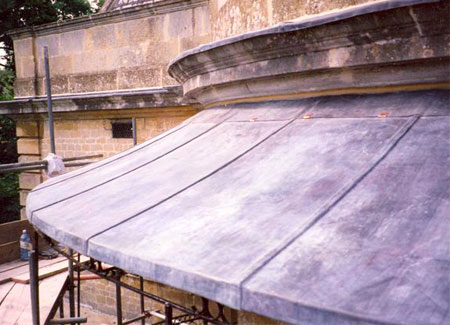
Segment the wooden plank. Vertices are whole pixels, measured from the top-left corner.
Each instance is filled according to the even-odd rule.
[[[51,277],[41,281],[39,285],[39,296],[40,318],[40,324],[44,324],[48,314],[50,311],[67,277],[67,272]],[[30,302],[27,306],[28,308],[22,313],[17,321],[17,325],[25,325],[32,324],[32,320],[31,307]]]
[[[28,265],[28,261],[23,261],[19,259],[17,259],[13,261],[0,264],[0,273],[8,271],[25,265]]]
[[[45,267],[40,267],[39,270],[39,279],[41,280],[52,276],[59,273],[66,271],[68,268],[68,262],[65,260]],[[30,279],[29,271],[25,273],[12,277],[11,280],[17,283],[28,284]],[[89,260],[89,258],[82,256],[80,260],[82,262]]]
[[[33,228],[30,223],[26,220],[18,220],[20,221],[15,221],[1,224],[0,227],[0,244],[3,244],[15,241],[19,241],[20,236],[23,230],[26,229],[29,234],[31,234],[33,230]]]
[[[7,283],[0,285],[0,306],[7,295],[13,287],[15,284],[14,282],[11,282]]]
[[[14,284],[11,290],[4,300],[0,307],[0,324],[5,325],[27,325],[32,324],[31,304],[30,295],[30,289],[29,285],[21,284]],[[40,318],[41,325],[43,324],[54,303],[67,277],[67,273],[62,273],[60,274],[40,281],[39,288]]]
[[[30,302],[30,289],[28,285],[20,284],[15,284],[12,289],[6,297],[0,307],[0,324],[5,325],[16,325],[24,312],[28,311],[27,312],[31,313]],[[26,324],[33,324],[30,322]]]
[[[5,244],[0,244],[0,264],[3,263],[12,261],[18,259],[20,256],[20,246],[19,241],[11,241],[13,242],[3,243]]]
[[[43,324],[47,318],[48,314],[53,306],[58,295],[68,276],[67,272],[58,275],[47,279],[42,281],[39,288],[40,292],[39,297],[40,295],[40,323]]]
[[[41,268],[39,268],[39,279],[41,280],[63,272],[67,270],[69,264],[65,261],[63,261],[58,263],[54,264]],[[27,284],[28,284],[30,280],[30,276],[29,272],[27,272],[20,275],[12,277],[11,280],[16,283]]]
[[[0,284],[5,283],[12,280],[11,279],[11,278],[29,272],[29,267],[28,262],[24,262],[27,264],[22,264],[18,267],[7,270],[0,272]],[[57,258],[49,260],[39,260],[39,267],[41,268],[67,260],[64,258],[66,257],[57,257]]]

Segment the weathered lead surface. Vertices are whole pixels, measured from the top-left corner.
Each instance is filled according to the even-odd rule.
[[[32,222],[53,238],[65,242],[78,251],[87,254],[87,241],[93,236],[111,227],[147,210],[201,180],[225,165],[231,160],[244,153],[254,145],[281,127],[282,122],[266,122],[261,125],[256,123],[241,123],[231,122],[220,125],[193,141],[167,154],[163,157],[130,172],[122,177],[115,178],[112,174],[110,181],[105,183],[103,179],[100,186],[93,187],[89,190],[81,190],[79,195],[76,188],[69,187],[66,193],[67,199],[61,199],[61,195],[57,194],[57,198],[53,200],[53,204],[43,208],[33,196],[29,201],[32,208]],[[67,223],[62,224],[62,229],[53,227],[60,219],[65,219]],[[90,182],[98,185],[95,174]],[[75,190],[76,196],[72,194]]]
[[[450,200],[450,117],[440,118],[421,118],[385,159],[322,219],[289,247],[268,263],[244,286],[243,307],[275,318],[293,322],[318,323],[334,323],[336,315],[354,315],[356,319],[368,319],[397,324],[449,324],[450,282]],[[325,316],[312,310],[334,311]],[[356,322],[340,320],[340,324],[353,324]]]
[[[151,143],[153,145],[144,146],[139,150],[134,151],[131,155],[125,155],[120,158],[112,160],[108,163],[107,168],[95,168],[84,172],[63,182],[59,182],[52,187],[52,191],[44,191],[37,189],[35,194],[30,201],[36,211],[46,206],[49,199],[55,202],[64,201],[69,193],[73,196],[90,191],[100,186],[104,183],[124,176],[159,159],[161,159],[170,152],[182,147],[208,131],[216,125],[207,122],[203,124],[198,124],[185,127],[174,133],[163,141],[159,141]]]
[[[130,271],[147,270],[145,275],[157,281],[181,287],[214,300],[221,299],[228,305],[239,309],[239,284],[277,247],[283,244],[309,224],[315,218],[316,211],[346,184],[336,180],[340,177],[352,180],[383,147],[395,137],[396,131],[406,122],[402,119],[379,120],[342,119],[309,121],[301,119],[292,123],[240,159],[174,198],[131,220],[91,239],[88,254],[93,257],[108,256],[114,264],[126,265]],[[212,291],[210,278],[226,281],[225,287]],[[348,154],[345,158],[341,156],[341,147],[346,147]],[[114,248],[120,236],[121,252]],[[327,152],[327,159],[321,159],[321,152]],[[137,268],[138,261],[148,261]],[[166,227],[170,227],[170,232],[160,231]],[[143,233],[138,230],[144,228],[149,230]]]
[[[50,236],[87,255],[157,281],[207,297],[230,306],[289,322],[305,324],[445,324],[449,322],[450,288],[450,228],[450,92],[445,90],[372,95],[334,96],[289,101],[231,105],[203,111],[178,129],[107,162],[81,172],[76,171],[50,181],[29,194],[28,215],[34,225]]]

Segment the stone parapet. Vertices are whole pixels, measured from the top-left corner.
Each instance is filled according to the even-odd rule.
[[[102,13],[90,16],[83,16],[64,21],[60,21],[43,25],[23,28],[10,31],[7,33],[13,40],[26,38],[36,35],[41,36],[83,29],[103,25],[148,17],[150,15],[160,15],[185,9],[191,9],[205,4],[209,0],[166,0],[147,4],[143,6]]]
[[[14,41],[16,70],[15,97],[39,96],[45,94],[43,47],[48,46],[52,89],[52,94],[84,93],[98,91],[108,91],[124,89],[135,89],[173,85],[177,83],[167,74],[167,65],[170,59],[188,49],[210,41],[210,30],[208,2],[203,0],[167,0],[139,7],[75,18],[70,20],[22,29],[8,32]]]
[[[381,1],[326,14],[301,19],[281,24],[271,28],[249,33],[201,46],[184,53],[172,61],[169,67],[169,74],[181,83],[186,97],[193,98],[206,105],[223,102],[262,97],[304,95],[324,91],[346,90],[350,92],[365,91],[369,88],[402,86],[424,88],[448,87],[450,79],[450,27],[448,23],[449,1],[411,0],[407,1]]]

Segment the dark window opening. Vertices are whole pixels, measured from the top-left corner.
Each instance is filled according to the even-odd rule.
[[[112,128],[112,137],[115,138],[133,138],[132,126],[132,122],[130,118],[129,120],[119,120],[113,121],[111,122]]]

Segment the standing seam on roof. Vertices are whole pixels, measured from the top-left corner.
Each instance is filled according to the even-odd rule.
[[[368,163],[369,167],[365,169],[346,184],[333,196],[319,208],[316,212],[312,214],[312,219],[306,227],[302,227],[298,233],[295,233],[282,244],[270,252],[266,254],[262,258],[261,264],[251,271],[249,273],[239,285],[240,293],[240,302],[239,306],[242,310],[243,300],[243,289],[245,284],[257,273],[265,266],[289,246],[313,226],[335,206],[354,188],[376,167],[381,163],[384,159],[396,146],[421,117],[420,115],[412,115],[397,131],[379,152],[379,154]],[[337,311],[332,311],[341,314],[346,315],[346,313]],[[359,317],[355,315],[354,317]]]
[[[164,135],[159,138],[144,145],[139,148],[136,148],[136,150],[130,150],[131,149],[135,148],[133,147],[126,149],[131,151],[126,154],[122,156],[118,157],[86,171],[82,172],[78,174],[53,183],[46,186],[44,186],[30,192],[36,192],[41,190],[52,186],[63,182],[76,177],[87,173],[96,169],[107,165],[111,163],[121,159],[125,157],[151,145],[167,137],[168,136],[173,134],[187,126],[189,124],[186,124]]]
[[[99,232],[89,237],[86,241],[86,251],[89,255],[89,241],[93,238],[114,228],[134,218],[147,211],[152,209],[157,206],[174,197],[199,183],[232,164],[234,162],[248,153],[271,137],[279,132],[295,121],[298,117],[306,111],[306,109],[302,109],[296,116],[287,122],[264,138],[246,150],[212,172],[201,178],[189,185],[185,187],[173,194],[165,198],[151,206],[122,221]],[[222,122],[223,124],[226,120]]]
[[[74,197],[92,190],[104,185],[119,178],[135,171],[162,158],[167,155],[180,148],[181,147],[186,145],[223,123],[223,122],[216,124],[210,128],[189,140],[189,141],[185,142],[169,151],[164,153],[157,157],[132,169],[124,173],[114,177],[92,187],[77,193],[64,198],[64,199],[59,200],[45,206],[39,208],[32,211],[29,219],[32,221],[33,213],[70,199]]]

